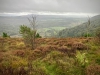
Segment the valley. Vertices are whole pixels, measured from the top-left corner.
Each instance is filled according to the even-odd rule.
[[[45,32],[47,34],[51,34],[51,32],[47,32],[52,29],[58,32],[63,29],[67,28],[71,28],[76,26],[82,23],[86,22],[86,18],[82,17],[84,18],[76,17],[71,17],[65,16],[61,16],[57,15],[59,16],[53,15],[55,16],[49,15],[38,15],[37,18],[37,24],[36,22],[37,27],[36,27],[38,32],[42,35],[40,36],[46,37],[44,36],[51,37],[51,35],[45,35]],[[1,16],[0,19],[0,34],[1,36],[3,32],[5,32],[9,34],[11,36],[17,36],[15,35],[20,36],[19,33],[19,26],[21,25],[25,25],[30,27],[30,25],[28,19],[29,17],[31,20],[32,15],[28,15],[26,16]]]

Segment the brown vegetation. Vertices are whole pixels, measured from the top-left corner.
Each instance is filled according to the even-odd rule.
[[[94,64],[89,66],[88,66],[86,70],[87,75],[99,75],[100,73],[100,65]]]
[[[87,47],[86,42],[87,44],[86,38],[61,38],[63,39],[59,38],[40,38],[36,39],[36,48],[33,50],[31,50],[30,46],[28,46],[26,47],[24,43],[23,39],[19,38],[0,38],[0,75],[31,75],[31,72],[33,72],[33,74],[38,74],[38,75],[40,74],[45,75],[43,69],[39,68],[39,70],[38,70],[34,68],[32,68],[32,61],[34,61],[38,59],[43,59],[44,61],[44,59],[49,61],[49,59],[51,60],[50,64],[55,63],[50,59],[55,59],[57,63],[58,62],[57,59],[58,57],[59,59],[61,55],[62,58],[62,54],[64,58],[64,56],[68,56],[68,58],[70,57],[75,58],[75,57],[77,50],[85,51]],[[97,70],[96,72],[99,72],[99,66],[91,66],[91,65],[86,68],[86,74],[89,75],[93,75],[95,74],[91,74],[92,70],[98,69]],[[58,56],[56,53],[53,53],[53,51],[58,52]],[[60,58],[59,61],[63,63],[64,65],[65,59],[64,62],[60,61]],[[7,51],[3,51],[4,48]],[[51,56],[48,54],[51,53]]]

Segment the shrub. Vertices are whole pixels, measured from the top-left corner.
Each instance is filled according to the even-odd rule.
[[[86,70],[86,74],[89,75],[100,75],[100,65],[94,64],[90,65],[89,65]]]
[[[26,59],[23,59],[19,57],[10,55],[9,57],[9,55],[5,55],[4,57],[3,55],[3,59],[1,63],[0,64],[0,75],[28,75],[29,71],[28,73],[28,63]]]
[[[97,37],[96,42],[100,44],[100,26],[96,31],[96,39]]]
[[[6,33],[4,31],[2,36],[5,37],[11,37]]]
[[[0,38],[0,51],[5,52],[8,50],[8,45],[9,47],[7,40],[4,38]]]
[[[23,57],[25,56],[25,52],[22,50],[16,50],[15,52],[14,50],[14,55],[18,56]]]
[[[41,37],[39,33],[38,33],[34,36],[37,38],[41,38]]]

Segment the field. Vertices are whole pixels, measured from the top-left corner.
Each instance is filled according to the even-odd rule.
[[[100,75],[100,47],[95,38],[85,38],[81,37],[83,38],[40,38],[36,39],[35,48],[34,50],[31,50],[30,46],[26,46],[24,43],[24,40],[21,38],[0,38],[0,75]]]

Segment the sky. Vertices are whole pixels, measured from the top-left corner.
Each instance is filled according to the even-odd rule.
[[[69,15],[73,14],[76,15],[81,14],[79,15],[94,14],[100,14],[100,0],[0,0],[0,14],[3,15],[9,14],[10,15],[26,15],[31,13],[46,14],[56,14]]]

